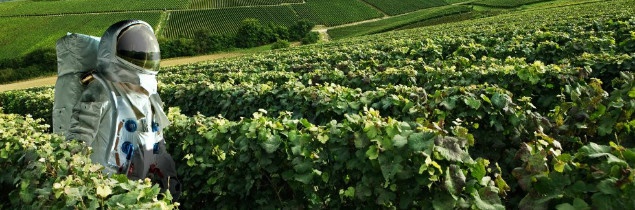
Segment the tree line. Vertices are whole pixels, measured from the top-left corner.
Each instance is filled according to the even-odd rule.
[[[159,42],[161,51],[161,57],[164,58],[199,55],[229,50],[235,48],[250,48],[275,43],[271,48],[277,48],[288,47],[290,42],[295,41],[299,41],[305,44],[314,43],[318,41],[319,37],[318,33],[311,31],[315,24],[305,20],[300,20],[289,27],[272,23],[262,24],[258,19],[244,19],[238,31],[235,35],[221,35],[213,33],[210,29],[195,30],[193,38],[187,38],[183,37],[170,39],[166,38],[159,38]]]

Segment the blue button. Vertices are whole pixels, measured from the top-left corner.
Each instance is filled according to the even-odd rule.
[[[152,132],[158,132],[159,128],[159,124],[155,122],[153,122],[152,125]]]
[[[137,129],[137,124],[135,120],[127,120],[124,125],[125,129],[129,132],[135,132]]]
[[[130,160],[131,157],[134,150],[134,147],[132,143],[128,141],[127,141],[122,144],[121,149],[124,154],[126,154],[126,159],[129,160]]]
[[[155,143],[153,146],[153,153],[155,154],[159,154],[159,143]]]

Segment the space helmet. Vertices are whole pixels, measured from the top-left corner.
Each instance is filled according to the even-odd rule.
[[[139,20],[124,20],[111,25],[104,33],[99,44],[99,49],[97,57],[97,72],[107,80],[114,82],[123,82],[141,86],[151,92],[156,91],[156,76],[159,70],[160,58],[160,51],[158,41],[151,26],[146,22]]]

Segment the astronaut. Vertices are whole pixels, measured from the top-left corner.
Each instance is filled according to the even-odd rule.
[[[67,139],[73,139],[82,141],[92,147],[91,160],[105,166],[104,172],[108,174],[120,173],[125,174],[132,180],[150,178],[158,182],[162,189],[168,189],[176,199],[180,193],[180,184],[176,173],[175,164],[171,156],[167,153],[163,136],[163,129],[170,124],[164,111],[162,102],[157,91],[157,76],[160,60],[160,51],[157,39],[151,26],[141,20],[125,20],[114,24],[108,28],[99,41],[95,71],[81,78],[85,88],[72,109],[69,128],[65,134]]]

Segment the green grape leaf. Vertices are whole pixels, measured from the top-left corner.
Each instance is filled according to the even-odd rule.
[[[603,145],[599,145],[595,143],[592,142],[588,145],[586,145],[579,149],[578,153],[590,158],[607,157],[608,163],[611,164],[616,164],[625,166],[629,166],[627,162],[617,157],[610,153],[612,149],[611,148],[610,146]]]
[[[351,198],[355,196],[355,188],[351,187],[349,187],[343,192],[344,196],[349,197]]]
[[[628,96],[632,98],[635,98],[635,87],[634,87],[628,92]]]
[[[450,194],[446,193],[435,193],[434,197],[432,200],[432,205],[434,209],[442,210],[447,209],[455,209],[457,202]]]
[[[96,190],[97,195],[103,198],[105,198],[109,195],[112,194],[112,188],[111,190],[110,186],[104,185],[106,186],[98,186]]]
[[[458,166],[453,164],[449,166],[446,170],[444,183],[445,187],[452,196],[456,199],[458,199],[459,194],[463,191],[463,187],[465,186],[466,178],[464,175],[462,171]]]
[[[616,186],[617,179],[615,178],[611,178],[600,181],[601,182],[597,185],[597,189],[601,192],[608,195],[619,195],[620,193],[620,191]]]
[[[425,132],[423,133],[415,133],[411,134],[408,138],[408,144],[410,148],[414,151],[421,151],[432,148],[434,146],[434,142],[433,140],[435,136],[437,135],[431,132]]]
[[[481,105],[481,101],[477,99],[472,97],[467,97],[469,98],[464,99],[464,103],[473,109],[477,110],[479,109]]]
[[[304,184],[309,184],[312,180],[314,175],[312,171],[304,174],[296,174],[294,178],[295,180],[300,182]]]
[[[267,140],[263,142],[261,142],[260,146],[268,153],[272,153],[276,151],[282,142],[282,141],[280,138],[280,136],[272,134],[268,133],[270,134],[267,134]]]
[[[398,134],[393,137],[393,143],[395,147],[400,148],[407,144],[408,142],[407,138]]]
[[[473,160],[467,151],[463,149],[467,143],[467,140],[454,137],[447,137],[449,136],[443,137],[439,136],[435,141],[435,150],[444,158],[451,161],[455,161],[470,164],[474,162]]]
[[[508,99],[507,99],[506,95],[498,93],[496,93],[491,97],[492,104],[499,108],[503,108],[507,107],[508,103]]]
[[[487,171],[486,170],[487,165],[489,165],[489,161],[485,159],[479,158],[478,158],[474,164],[469,165],[470,171],[471,176],[477,180],[481,180],[485,176]]]
[[[370,146],[366,153],[366,155],[369,159],[373,160],[378,158],[379,154],[379,151],[376,145],[371,145],[373,146]]]
[[[501,210],[505,209],[505,206],[503,206],[501,201],[499,197],[498,196],[498,188],[490,186],[482,188],[477,192],[479,193],[473,193],[476,208],[479,209],[497,210]]]

